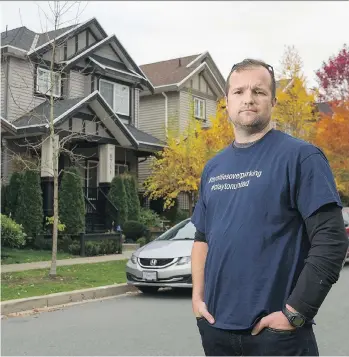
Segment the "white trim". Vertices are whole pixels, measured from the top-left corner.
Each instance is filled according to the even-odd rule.
[[[95,95],[99,93],[97,90],[96,90],[72,107],[65,112],[63,113],[53,121],[53,124],[57,123],[60,120],[68,114],[74,110],[82,104],[88,100]],[[49,124],[45,124],[46,128],[50,127],[49,126]]]
[[[16,131],[17,129],[18,128],[6,119],[1,116],[0,115],[0,120],[5,122],[7,124],[14,128]]]
[[[195,95],[193,99],[194,103],[194,114],[195,118],[204,120],[205,118],[206,120],[206,100],[196,96]],[[195,110],[196,109],[195,106],[195,101],[202,102],[203,104],[203,111],[202,116],[196,115]],[[200,105],[199,106],[200,108]]]
[[[209,67],[205,61],[205,63],[207,68],[217,83],[220,89],[222,90],[223,94],[225,94],[225,91],[221,86],[219,82],[212,71]]]
[[[34,49],[29,51],[28,54],[29,55],[42,48],[43,48],[55,40],[61,39],[60,38],[65,36],[71,32],[72,32],[83,26],[87,23],[93,20],[95,20],[97,21],[95,17],[91,18],[93,19],[90,19],[83,23],[77,25],[55,38],[54,38]],[[57,30],[59,30],[58,28]]]
[[[103,69],[107,69],[115,71],[126,74],[133,77],[142,78],[141,76],[136,74],[132,74],[122,70],[117,69],[113,67],[107,66],[102,64],[96,60],[89,56],[88,58],[93,62],[95,62],[95,64],[99,66]],[[131,71],[135,73],[137,72]]]
[[[173,84],[169,84],[153,87],[156,89],[168,87],[173,86],[178,86],[178,83],[171,83]]]
[[[36,80],[36,86],[35,91],[39,93],[47,95],[47,92],[44,93],[37,88],[39,88],[38,84],[39,70],[45,73],[49,73],[50,74],[49,83],[49,88],[51,88],[48,92],[51,92],[53,89],[51,81],[51,74],[50,70],[45,69],[41,67],[37,67]],[[58,74],[59,76],[59,94],[54,94],[52,93],[53,96],[57,98],[61,97],[62,88],[61,87],[61,74],[62,73],[53,71],[54,75]]]
[[[6,47],[15,49],[23,52],[27,53],[27,51],[23,49],[10,45],[5,45],[0,47],[2,48],[0,49],[6,48]]]
[[[208,54],[208,51],[205,51],[205,52],[199,55],[191,62],[186,66],[186,68],[190,68],[194,63],[204,57]]]
[[[89,187],[89,173],[90,169],[89,165],[90,161],[92,163],[97,163],[96,167],[95,167],[97,170],[97,181],[96,183],[98,188],[99,182],[99,170],[98,165],[99,167],[99,162],[98,160],[88,159],[87,162],[86,172],[87,176],[86,184],[87,190]],[[87,192],[87,198],[88,196],[88,190]]]
[[[138,143],[149,145],[163,147],[167,145],[165,145],[159,144],[146,142],[142,141],[138,141]]]
[[[108,80],[102,79],[100,77],[99,81],[99,85],[102,82],[109,83],[107,84],[111,84],[115,87],[116,85],[123,86],[128,88],[128,113],[124,113],[119,111],[116,111],[113,107],[113,112],[118,114],[126,116],[130,116],[130,88],[131,90],[130,86],[124,85],[117,82],[113,82]],[[113,103],[115,99],[113,95]],[[102,97],[100,89],[99,92]]]
[[[206,66],[207,66],[205,62],[203,63],[199,66],[186,77],[180,81],[177,85],[179,87],[194,75]]]
[[[90,52],[97,47],[101,46],[102,45],[107,41],[111,39],[114,35],[111,35],[98,42],[81,53],[77,56],[76,56],[71,59],[67,61],[62,61],[59,63],[63,63],[67,66],[71,63],[76,61],[78,59],[83,56],[87,53]]]
[[[34,37],[32,44],[30,48],[30,52],[31,51],[34,49],[35,49],[36,46],[39,39],[39,34],[36,34]]]

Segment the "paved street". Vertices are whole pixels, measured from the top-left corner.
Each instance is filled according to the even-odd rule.
[[[2,342],[1,351],[2,355],[30,355],[34,356],[47,355],[73,356],[84,355],[187,355],[202,355],[200,340],[196,327],[196,323],[191,313],[190,291],[181,293],[165,291],[160,293],[155,297],[149,297],[141,294],[133,296],[124,296],[102,301],[92,302],[34,316],[7,319],[2,321]],[[349,355],[348,333],[349,329],[349,264],[342,271],[341,279],[333,288],[316,320],[317,324],[315,330],[319,345],[321,355]]]

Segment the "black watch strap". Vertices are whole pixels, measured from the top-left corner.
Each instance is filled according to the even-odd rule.
[[[306,318],[301,314],[297,312],[292,312],[285,307],[284,307],[282,311],[287,318],[291,325],[296,328],[301,327],[305,324],[306,320]]]

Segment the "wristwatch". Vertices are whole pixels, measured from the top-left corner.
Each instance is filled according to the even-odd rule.
[[[284,306],[282,310],[283,313],[286,317],[292,326],[297,328],[301,327],[305,324],[306,320],[306,318],[301,314],[297,312],[292,312],[285,307],[287,306]]]

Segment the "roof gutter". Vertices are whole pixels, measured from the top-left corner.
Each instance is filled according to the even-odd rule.
[[[163,97],[164,95],[165,101],[165,135],[167,139],[168,137],[168,98],[166,94],[164,93],[166,92],[162,92]]]

